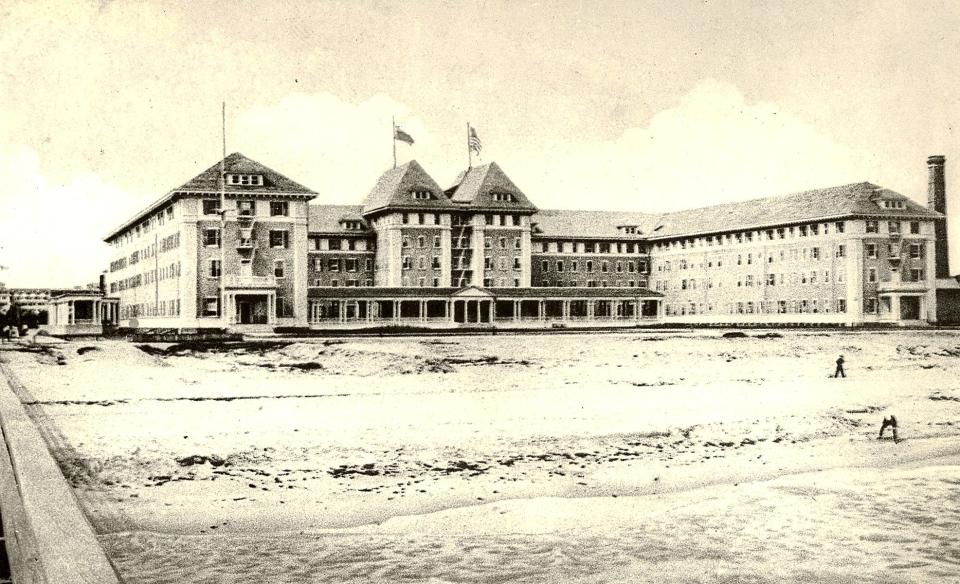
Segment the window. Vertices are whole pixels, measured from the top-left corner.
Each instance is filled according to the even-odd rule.
[[[208,276],[212,278],[219,278],[221,275],[221,261],[217,259],[209,260],[208,271]]]
[[[425,247],[425,237],[423,236],[418,236],[417,239],[417,247],[421,249]]]
[[[846,300],[844,299],[837,299],[836,304],[836,312],[841,313],[845,313],[846,311]]]
[[[901,231],[901,223],[898,221],[888,221],[888,232],[891,234],[899,234]]]
[[[340,264],[339,259],[332,258],[328,260],[328,271],[333,272],[338,272],[340,269]]]
[[[403,236],[402,241],[402,247],[405,248],[409,248],[410,246],[410,242],[409,237],[405,236]]]
[[[586,263],[586,271],[592,273],[593,271],[593,261],[591,260],[587,260]]]
[[[559,272],[563,272],[564,267],[564,263],[562,260],[556,262],[556,271]]]
[[[270,201],[270,216],[289,216],[289,206],[288,202],[284,201]]]
[[[219,298],[215,297],[205,297],[203,305],[204,307],[203,312],[203,316],[208,317],[219,317]]]
[[[920,223],[917,221],[913,221],[911,222],[910,223],[910,233],[913,234],[920,234]]]
[[[845,257],[845,245],[842,244],[837,246],[836,255],[837,258],[841,258]]]
[[[255,215],[255,202],[248,200],[238,200],[237,205],[238,215],[242,217],[251,217]]]
[[[269,234],[270,248],[289,248],[288,232],[286,230],[270,230]]]
[[[878,233],[879,231],[878,226],[878,222],[875,220],[867,220],[865,224],[866,233]]]
[[[877,281],[877,272],[876,268],[869,268],[868,273],[868,280],[866,280],[870,283],[876,283]]]
[[[915,243],[910,245],[910,258],[914,258],[914,259],[922,257],[922,244],[917,244]]]
[[[923,269],[910,269],[910,280],[908,281],[915,282],[919,282],[923,281]]]
[[[277,278],[284,278],[285,268],[285,264],[284,260],[274,260],[274,276]]]
[[[434,236],[433,241],[433,245],[436,249],[441,247],[441,240],[440,236]]]
[[[423,256],[419,256],[418,259],[418,269],[422,270],[425,269],[426,265],[426,258]]]
[[[866,244],[866,249],[867,257],[871,259],[877,259],[877,244]]]
[[[520,270],[521,268],[521,261],[520,257],[514,257],[513,260],[513,269],[516,270]],[[575,261],[574,264],[576,263]]]
[[[262,175],[256,174],[227,174],[227,184],[231,185],[252,186],[263,186],[263,179]]]
[[[345,271],[350,272],[356,272],[358,267],[358,263],[357,259],[353,258],[346,258],[345,261]]]
[[[430,192],[426,190],[415,190],[410,192],[415,200],[429,200],[432,198]]]
[[[499,202],[513,202],[514,198],[511,193],[501,192],[493,192],[492,195],[494,201]]]
[[[203,241],[205,247],[220,247],[220,230],[216,228],[212,229],[203,229]]]
[[[870,314],[876,314],[877,310],[877,298],[866,298],[864,305],[864,312]]]
[[[606,273],[608,272],[609,268],[609,262],[605,261],[604,260],[601,264],[601,272]]]
[[[507,248],[506,238],[504,237],[500,237],[499,240],[499,246],[502,250]]]
[[[490,237],[485,237],[484,240],[484,246],[487,250],[488,249],[492,248],[492,241]]]
[[[820,259],[820,248],[818,247],[814,247],[812,248],[811,249],[811,259],[818,260]]]
[[[373,260],[369,258],[367,258],[364,263],[365,265],[365,271],[369,271],[368,272],[373,270]]]
[[[845,223],[841,221],[835,223],[836,232],[839,233],[844,233],[845,229]]]
[[[204,199],[202,203],[203,215],[214,215],[218,214],[219,210],[219,201],[215,199]]]
[[[514,238],[514,249],[521,249],[521,238],[517,237],[518,238]]]

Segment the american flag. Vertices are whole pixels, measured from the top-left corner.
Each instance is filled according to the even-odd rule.
[[[469,149],[474,152],[478,155],[480,155],[482,148],[482,144],[474,128],[470,127],[468,142]]]

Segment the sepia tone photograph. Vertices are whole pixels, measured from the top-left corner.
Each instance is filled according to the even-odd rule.
[[[960,179],[960,5],[946,0],[762,1],[333,1],[0,0],[0,584],[620,583],[932,583],[960,581]]]

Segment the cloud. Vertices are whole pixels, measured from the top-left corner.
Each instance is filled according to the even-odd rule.
[[[360,201],[372,187],[379,175],[392,166],[391,118],[395,117],[398,125],[414,137],[416,144],[413,148],[403,143],[396,143],[398,159],[401,164],[415,155],[420,160],[433,159],[438,145],[422,120],[410,114],[408,107],[384,95],[378,95],[354,105],[328,93],[310,94],[294,93],[273,104],[249,108],[238,115],[233,132],[228,132],[229,151],[238,150],[317,191],[321,195],[313,202],[320,203]]]
[[[108,262],[109,250],[101,239],[110,228],[124,219],[121,210],[130,207],[138,198],[105,182],[93,173],[80,173],[62,184],[54,184],[40,173],[41,161],[36,151],[22,145],[14,146],[0,146],[0,176],[4,176],[4,186],[0,193],[0,263],[8,269],[0,272],[0,280],[13,287],[70,287],[95,281]]]
[[[673,107],[653,115],[647,126],[626,129],[616,140],[587,143],[559,143],[553,150],[535,153],[515,151],[506,162],[505,168],[536,202],[545,207],[613,209],[657,211],[687,208],[865,180],[866,156],[839,143],[799,117],[770,102],[749,103],[735,86],[710,79],[700,82]]]

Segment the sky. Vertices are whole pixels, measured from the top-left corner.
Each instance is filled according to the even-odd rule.
[[[445,187],[467,165],[466,124],[470,121],[483,141],[481,163],[495,160],[539,208],[610,209],[655,212],[700,206],[867,180],[926,202],[926,156],[946,155],[949,203],[960,213],[960,177],[952,165],[960,163],[960,5],[951,1],[774,2],[731,1],[383,2],[27,2],[0,0],[0,266],[0,280],[11,286],[72,286],[94,281],[108,263],[109,251],[101,239],[110,229],[219,160],[221,152],[221,102],[227,101],[226,150],[242,152],[320,193],[314,203],[359,204],[381,173],[392,166],[390,118],[415,138],[415,145],[397,144],[399,162],[415,158]]]

